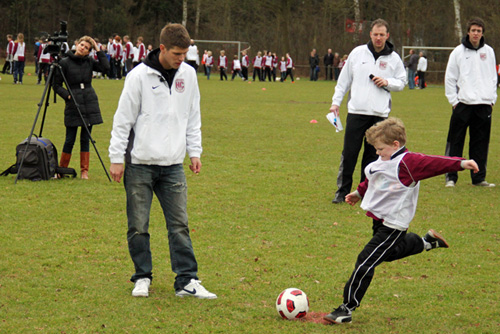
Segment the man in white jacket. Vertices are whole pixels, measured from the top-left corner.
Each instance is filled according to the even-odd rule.
[[[479,18],[473,18],[467,24],[467,34],[460,45],[455,48],[450,55],[445,75],[445,93],[449,103],[453,106],[446,146],[445,155],[462,157],[466,133],[469,127],[469,158],[476,161],[479,167],[479,173],[471,173],[472,184],[476,186],[491,187],[496,185],[485,180],[489,141],[490,141],[492,107],[495,103],[497,98],[497,76],[495,67],[496,61],[494,51],[489,45],[485,44],[483,35],[485,30],[484,22]],[[454,187],[458,179],[457,173],[447,173],[445,187]]]
[[[150,248],[149,217],[153,193],[157,196],[162,207],[167,226],[172,270],[177,274],[174,285],[177,297],[191,296],[199,298],[216,299],[216,295],[206,290],[200,283],[197,276],[197,264],[189,233],[187,210],[187,186],[183,166],[183,162],[187,151],[191,161],[190,169],[196,174],[200,172],[202,164],[200,158],[202,151],[201,136],[200,96],[196,74],[193,68],[184,62],[190,39],[188,32],[181,24],[168,24],[162,29],[160,37],[160,48],[151,52],[146,59],[127,75],[124,86],[114,118],[113,127],[109,150],[111,164],[110,171],[113,180],[119,183],[123,174],[127,200],[128,231],[127,236],[129,251],[136,271],[130,280],[136,284],[131,295],[137,297],[147,297],[152,279],[152,260]],[[125,169],[123,163],[124,159],[126,163]]]
[[[345,201],[345,196],[351,192],[353,174],[361,147],[364,140],[364,149],[361,172],[361,183],[365,178],[364,169],[370,163],[376,160],[377,156],[375,148],[366,142],[365,133],[372,125],[387,118],[391,110],[391,91],[402,91],[406,84],[406,73],[403,62],[398,54],[393,51],[393,45],[388,41],[389,35],[388,23],[384,20],[378,19],[371,24],[370,43],[356,47],[350,54],[345,65],[342,70],[335,89],[330,110],[338,116],[341,103],[345,94],[349,91],[349,99],[347,104],[348,112],[345,130],[344,145],[337,180],[338,189],[331,203],[341,203]]]

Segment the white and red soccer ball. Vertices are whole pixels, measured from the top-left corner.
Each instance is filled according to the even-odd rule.
[[[309,300],[306,294],[301,290],[297,288],[289,288],[281,292],[276,301],[276,308],[278,312],[282,318],[291,320],[305,317],[309,309]]]

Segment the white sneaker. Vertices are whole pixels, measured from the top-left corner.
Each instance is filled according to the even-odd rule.
[[[137,297],[148,297],[149,295],[149,288],[151,281],[149,278],[140,278],[142,279],[138,279],[135,283],[135,286],[132,292],[132,296]]]
[[[448,188],[455,187],[455,182],[451,180],[449,181],[447,181],[445,185],[445,187],[450,187]]]
[[[476,184],[472,184],[475,186],[484,187],[495,187],[496,185],[492,183],[490,183],[486,181],[482,181],[482,182]]]
[[[190,296],[202,299],[216,299],[217,295],[208,291],[201,285],[201,281],[193,279],[192,278],[189,284],[188,284],[181,290],[176,291],[176,296],[181,297]]]

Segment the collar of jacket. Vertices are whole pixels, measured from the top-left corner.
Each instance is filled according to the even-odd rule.
[[[388,41],[386,41],[384,48],[381,52],[376,52],[373,45],[372,41],[369,41],[367,44],[368,48],[376,59],[377,59],[381,56],[383,56],[390,55],[393,51],[394,47],[393,44]]]
[[[477,50],[483,47],[485,43],[484,36],[482,37],[481,38],[479,45],[477,48],[474,47],[470,41],[469,37],[467,34],[462,40],[462,44],[467,48],[473,50]]]

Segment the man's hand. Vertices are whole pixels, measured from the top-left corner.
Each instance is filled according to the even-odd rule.
[[[124,168],[123,163],[112,163],[110,167],[110,173],[113,180],[119,183],[122,177],[124,172]]]
[[[189,167],[193,173],[198,174],[201,170],[202,164],[200,158],[194,157],[189,159],[191,160],[191,164]]]
[[[336,116],[338,117],[339,115],[339,107],[338,105],[334,105],[334,104],[330,107],[329,111],[330,110],[331,113],[332,111],[335,115]]]

